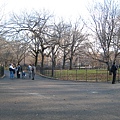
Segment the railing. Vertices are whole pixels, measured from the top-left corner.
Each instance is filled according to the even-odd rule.
[[[109,71],[108,71],[105,69],[77,69],[75,70],[54,70],[54,74],[55,75],[51,76],[52,75],[52,71],[50,70],[45,70],[43,71],[43,75],[59,79],[64,80],[72,80],[79,81],[94,82],[107,82],[112,80],[112,75],[109,75]],[[120,77],[119,70],[117,72],[116,81],[119,81]]]

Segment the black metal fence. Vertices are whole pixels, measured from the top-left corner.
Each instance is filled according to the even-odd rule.
[[[62,70],[54,70],[54,74],[52,77],[52,70],[44,69],[43,74],[43,75],[51,77],[58,79],[65,80],[72,80],[79,81],[94,82],[105,82],[112,81],[112,75],[110,75],[109,71],[108,71],[105,69],[82,69],[68,70],[69,69],[65,70],[60,69]],[[119,69],[117,72],[116,81],[119,81],[120,79],[120,74]]]
[[[1,78],[4,74],[4,67],[2,66],[0,66],[0,76]]]

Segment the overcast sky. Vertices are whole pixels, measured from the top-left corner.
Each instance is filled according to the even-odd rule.
[[[75,19],[80,15],[84,16],[87,15],[87,10],[86,8],[90,5],[88,4],[93,2],[93,0],[0,0],[0,4],[3,5],[3,4],[5,5],[5,9],[6,13],[10,14],[8,13],[13,12],[17,12],[17,13],[21,11],[27,10],[31,10],[33,9],[38,10],[42,9],[49,10],[52,14],[53,12],[56,16],[60,17],[64,17],[66,19]],[[101,1],[99,0],[94,0],[97,1]]]
[[[28,10],[43,10],[41,9],[49,10],[51,14],[52,13],[55,13],[53,14],[57,16],[58,17],[63,17],[65,19],[75,19],[79,17],[81,15],[82,17],[86,17],[88,14],[87,8],[89,8],[93,3],[98,2],[102,2],[105,0],[0,0],[0,6],[1,4],[0,9],[2,5],[3,7],[4,5],[4,9],[5,13],[9,14],[10,12],[14,12],[18,13],[25,10],[25,9]],[[118,1],[120,0],[116,0],[114,1]]]

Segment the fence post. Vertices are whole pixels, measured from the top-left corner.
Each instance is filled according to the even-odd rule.
[[[86,69],[86,83],[87,81],[87,67]]]
[[[62,69],[60,69],[60,78],[61,80],[61,75]]]
[[[68,68],[67,70],[67,81],[68,79]]]
[[[119,81],[119,67],[118,69],[118,83]]]
[[[98,69],[96,69],[96,82],[98,82],[97,73],[98,73]]]
[[[76,70],[76,81],[77,79],[77,68]]]
[[[107,69],[107,83],[108,81],[108,77],[109,71]]]

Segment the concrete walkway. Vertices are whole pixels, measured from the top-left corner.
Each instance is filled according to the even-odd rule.
[[[120,120],[120,84],[118,83],[114,84],[108,83],[95,83],[79,82],[69,81],[55,80],[49,79],[36,75],[35,80],[29,80],[27,75],[25,79],[9,79],[9,72],[5,71],[6,76],[5,77],[0,79],[0,120]]]

